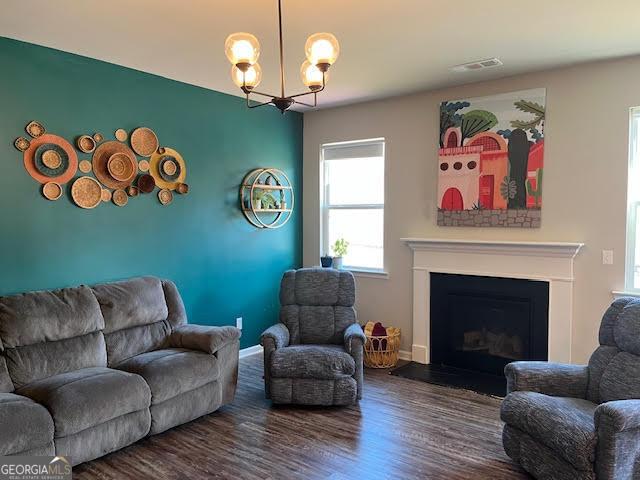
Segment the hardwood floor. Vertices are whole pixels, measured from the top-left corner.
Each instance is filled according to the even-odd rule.
[[[92,462],[74,468],[74,479],[182,479],[218,478],[223,479],[326,479],[335,480],[358,479],[524,479],[529,477],[504,455],[501,444],[501,423],[499,419],[499,400],[470,392],[441,387],[388,375],[386,371],[366,370],[364,398],[358,406],[346,408],[319,408],[273,407],[264,397],[262,379],[262,355],[256,355],[241,360],[239,384],[235,402],[212,414],[166,432],[143,440],[129,447]]]

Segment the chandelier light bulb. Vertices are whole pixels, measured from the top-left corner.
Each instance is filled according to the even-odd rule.
[[[335,36],[329,33],[316,33],[308,38],[305,45],[305,50],[308,61],[322,70],[326,70],[330,66],[335,63],[338,57],[340,49],[339,44]]]
[[[231,64],[240,68],[245,68],[256,63],[260,54],[260,45],[256,37],[250,33],[239,32],[228,36],[225,42],[225,53]]]
[[[315,91],[319,90],[324,86],[323,81],[323,72],[316,66],[312,64],[307,60],[303,62],[300,71],[302,80],[305,86],[307,86],[311,91]],[[328,73],[324,73],[324,83],[328,82]]]
[[[244,87],[248,90],[251,90],[259,85],[261,81],[262,73],[261,66],[257,63],[252,65],[244,72],[234,65],[231,70],[232,81],[240,88]]]

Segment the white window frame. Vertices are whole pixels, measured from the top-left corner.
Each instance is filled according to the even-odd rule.
[[[640,233],[636,231],[637,220],[640,207],[640,187],[637,182],[640,177],[640,131],[640,107],[635,107],[630,109],[629,122],[629,157],[628,176],[627,199],[627,224],[626,247],[625,284],[625,290],[632,293],[640,294],[640,288],[635,287],[634,281],[636,266],[636,242]]]
[[[320,255],[331,254],[331,247],[329,244],[329,235],[327,226],[329,219],[329,211],[332,209],[366,210],[371,209],[378,209],[383,211],[383,236],[382,240],[383,262],[382,268],[370,268],[362,266],[352,266],[344,264],[342,268],[363,276],[388,277],[385,267],[386,265],[385,237],[386,231],[386,217],[385,213],[386,193],[386,141],[384,137],[341,142],[325,143],[320,146],[320,173],[319,177],[320,203]],[[328,205],[327,200],[329,198],[329,185],[325,184],[327,164],[324,158],[325,149],[333,147],[363,146],[367,144],[377,144],[382,143],[382,153],[384,173],[383,186],[384,190],[383,194],[384,202],[381,204],[338,204]]]

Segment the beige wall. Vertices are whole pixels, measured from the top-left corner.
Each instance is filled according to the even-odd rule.
[[[317,265],[319,252],[319,147],[322,143],[378,137],[386,137],[385,264],[389,279],[358,277],[358,312],[360,321],[374,320],[401,327],[403,333],[402,350],[411,350],[412,289],[411,253],[400,237],[430,237],[496,240],[579,241],[586,244],[575,263],[574,310],[572,344],[572,362],[585,362],[597,343],[597,331],[602,312],[612,299],[611,291],[624,287],[625,229],[629,107],[640,105],[640,56],[627,59],[595,63],[440,90],[306,113],[304,119],[303,257],[305,265]],[[543,193],[542,228],[536,229],[443,228],[436,225],[438,113],[439,103],[444,100],[481,96],[537,87],[547,88],[547,113],[545,125],[545,171]],[[614,249],[614,265],[601,265],[602,249]]]

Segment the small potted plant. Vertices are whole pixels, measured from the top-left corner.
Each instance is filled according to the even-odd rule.
[[[329,255],[325,254],[326,255],[321,256],[321,266],[324,268],[331,268],[333,264],[333,257]]]
[[[334,255],[332,264],[334,269],[341,269],[343,264],[343,257],[347,254],[349,243],[344,238],[340,238],[336,240],[333,246]]]

